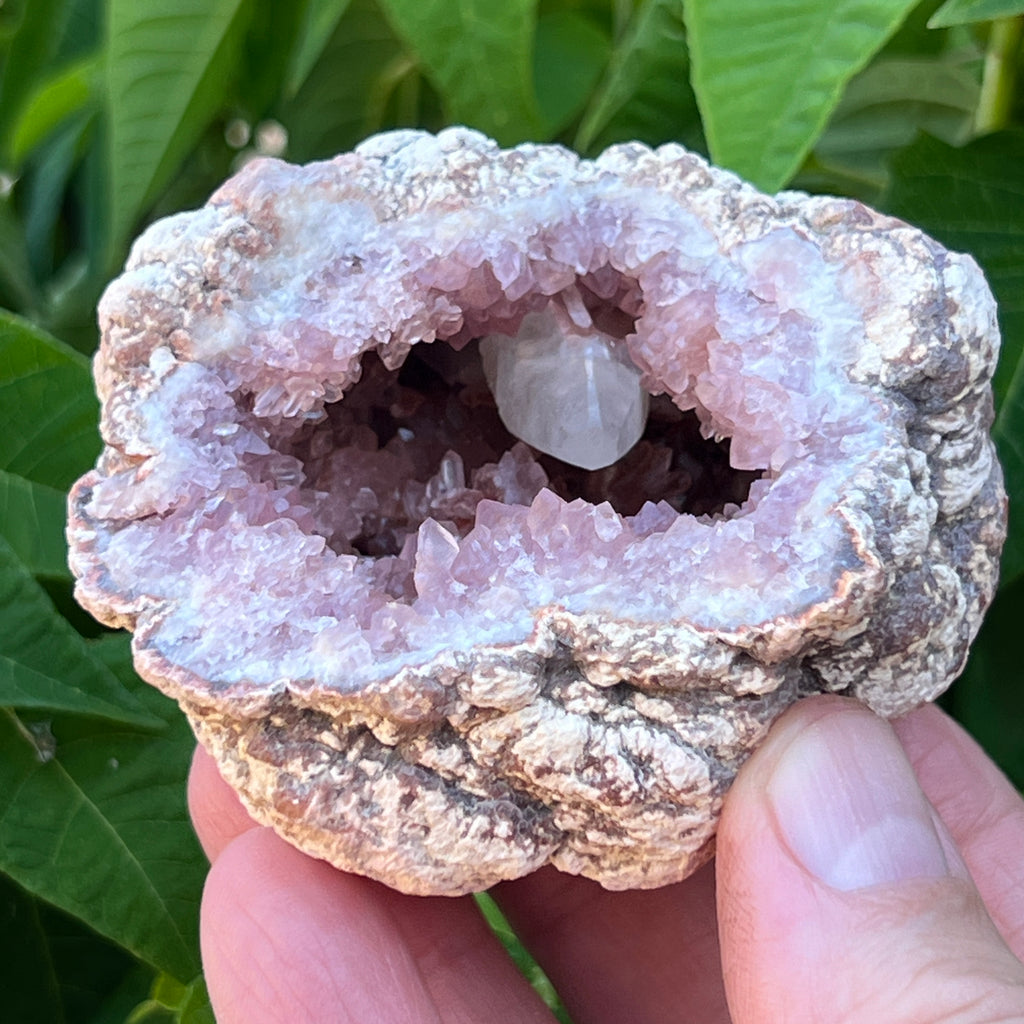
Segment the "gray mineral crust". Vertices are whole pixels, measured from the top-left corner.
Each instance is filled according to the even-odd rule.
[[[200,209],[160,220],[145,231],[100,303],[101,346],[95,361],[105,451],[71,492],[69,534],[78,600],[104,623],[132,630],[135,665],[143,677],[177,700],[251,813],[306,852],[413,894],[463,894],[550,864],[616,889],[660,886],[686,877],[710,856],[720,804],[736,771],[785,707],[818,691],[849,694],[890,717],[937,697],[959,673],[995,586],[1007,504],[989,433],[998,333],[992,297],[974,260],[854,201],[786,192],[771,198],[677,146],[616,145],[591,162],[551,144],[502,150],[479,133],[461,129],[380,134],[336,159],[300,167],[268,159],[249,163]]]

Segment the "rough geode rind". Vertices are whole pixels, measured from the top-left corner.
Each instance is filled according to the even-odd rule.
[[[259,160],[224,185],[204,208],[149,227],[100,304],[102,343],[95,365],[106,450],[71,494],[69,537],[79,600],[105,623],[132,628],[138,672],[178,701],[253,815],[310,853],[412,893],[459,894],[551,864],[614,888],[659,886],[683,878],[709,856],[719,804],[738,767],[786,705],[814,691],[849,693],[889,716],[936,697],[958,673],[995,585],[1006,503],[988,431],[998,335],[992,298],[975,262],[854,201],[784,193],[772,199],[678,147],[615,146],[591,163],[553,145],[504,150],[470,130],[386,133],[333,160],[302,167]],[[400,550],[375,556],[352,549],[339,522],[382,497],[373,484],[396,449],[337,453],[341,428],[324,433],[325,408],[343,409],[369,351],[394,369],[416,344],[513,333],[528,311],[577,305],[581,294],[631,318],[623,342],[647,389],[697,413],[704,436],[730,438],[733,467],[763,471],[742,503],[705,516],[681,512],[655,495],[633,515],[552,494],[522,444],[467,484],[448,455],[419,482]],[[468,497],[477,503],[459,529],[445,511]],[[339,471],[366,456],[366,482]]]

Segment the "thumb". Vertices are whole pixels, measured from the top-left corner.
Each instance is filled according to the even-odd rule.
[[[741,771],[725,803],[718,839],[718,897],[723,966],[730,1009],[736,1024],[808,1022],[958,1024],[1024,1019],[1024,968],[1003,943],[948,832],[922,792],[891,726],[858,704],[840,697],[818,697],[801,702],[776,723],[763,746]]]

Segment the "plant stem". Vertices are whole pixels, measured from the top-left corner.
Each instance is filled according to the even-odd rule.
[[[1013,101],[1017,66],[1016,58],[1024,31],[1024,17],[1013,17],[995,20],[991,26],[984,67],[981,91],[975,115],[974,131],[978,136],[1002,129],[1009,124]]]

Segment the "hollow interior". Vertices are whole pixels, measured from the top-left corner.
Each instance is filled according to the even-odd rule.
[[[729,441],[703,438],[697,414],[679,409],[667,395],[652,396],[642,438],[621,458],[605,468],[587,471],[535,450],[512,435],[501,420],[481,365],[478,337],[466,341],[463,337],[414,346],[400,368],[390,370],[374,352],[363,356],[361,376],[340,401],[327,405],[321,420],[305,425],[283,449],[300,460],[317,530],[336,552],[378,557],[397,555],[426,518],[432,517],[455,535],[465,536],[474,526],[477,505],[484,499],[528,506],[544,487],[568,501],[579,498],[593,504],[608,502],[622,517],[637,514],[646,502],[666,502],[678,512],[698,516],[730,516],[747,498],[750,486],[764,472],[736,470],[729,463]],[[594,324],[623,344],[638,319],[612,302],[602,303],[591,292],[584,301]],[[515,321],[504,321],[501,333],[515,334]],[[525,303],[518,320],[538,303]]]

